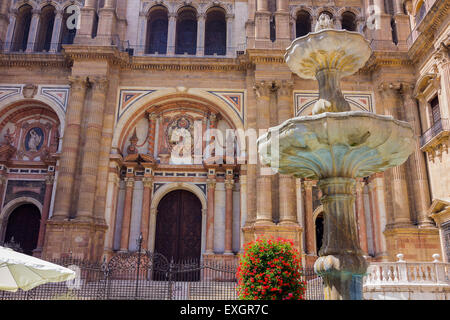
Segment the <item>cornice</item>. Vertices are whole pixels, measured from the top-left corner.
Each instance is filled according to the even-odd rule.
[[[420,33],[416,39],[412,44],[408,51],[408,57],[415,62],[421,58],[427,50],[432,49],[435,39],[435,33],[445,20],[447,18],[450,7],[450,2],[445,0],[437,0],[435,2],[419,25],[417,29]]]
[[[53,54],[31,53],[0,53],[0,67],[40,67],[63,68],[70,68],[72,64],[64,55],[60,54]]]
[[[366,64],[359,72],[373,72],[381,68],[394,67],[412,67],[414,62],[410,60],[405,52],[400,52],[378,51],[374,51]]]

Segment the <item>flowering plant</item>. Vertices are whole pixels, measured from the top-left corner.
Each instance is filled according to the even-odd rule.
[[[301,260],[299,252],[293,246],[293,242],[282,238],[272,239],[258,238],[258,239],[245,245],[244,248],[244,253],[240,260],[237,272],[238,286],[238,295],[241,300],[288,300],[290,299],[303,300],[306,288],[306,283],[301,278]]]

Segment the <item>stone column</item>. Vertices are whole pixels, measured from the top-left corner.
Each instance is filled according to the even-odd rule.
[[[364,205],[364,201],[363,197],[364,195],[363,190],[365,183],[362,181],[356,181],[356,210],[357,220],[359,227],[358,229],[359,241],[362,251],[363,249],[364,256],[368,254],[367,234],[366,225],[365,212]]]
[[[30,26],[27,44],[26,52],[32,52],[34,51],[37,34],[39,25],[41,9],[33,9],[32,12],[32,18]]]
[[[278,176],[279,180],[279,202],[280,224],[284,225],[287,224],[297,224],[296,211],[295,179],[289,175],[283,175],[281,174]],[[292,94],[293,82],[284,80],[277,83],[278,117],[278,123],[281,123],[293,117],[292,104]]]
[[[198,56],[202,56],[204,55],[205,41],[205,26],[206,14],[204,13],[199,13],[197,16],[197,42],[196,55]]]
[[[149,176],[150,177],[144,177],[143,180],[144,189],[143,192],[142,211],[141,220],[141,232],[143,237],[142,248],[144,250],[148,250],[149,230],[150,211],[152,192],[153,178]]]
[[[66,116],[66,123],[63,140],[56,192],[54,210],[52,217],[53,220],[61,220],[69,218],[73,188],[79,150],[79,146],[81,127],[81,118],[84,107],[84,103],[86,92],[86,79],[79,76],[70,76],[69,80],[71,84],[70,96]]]
[[[92,89],[92,100],[87,111],[86,120],[85,144],[83,150],[81,165],[81,177],[76,220],[82,220],[89,221],[93,219],[93,214],[96,190],[98,163],[101,144],[103,121],[106,98],[106,94],[108,86],[108,80],[104,77],[92,77],[91,81]]]
[[[168,26],[167,53],[169,55],[174,55],[175,53],[176,30],[177,13],[169,13],[168,16]]]
[[[48,52],[55,52],[59,51],[60,39],[61,38],[62,24],[63,16],[64,12],[59,10],[56,13],[55,19],[54,21],[52,37],[50,47],[50,51]]]
[[[215,178],[215,174],[213,175],[209,174],[207,181],[207,210],[206,233],[206,247],[205,254],[214,254],[214,222],[215,190],[216,182]]]
[[[271,170],[269,167],[265,167],[258,165],[256,172],[257,173],[256,182],[256,219],[255,224],[269,225],[273,225],[272,214],[272,199],[271,195],[272,191],[272,180]],[[259,131],[258,135],[260,135],[262,130],[267,130],[270,125],[270,97],[273,83],[265,81],[260,81],[255,83],[254,88],[256,94],[257,116],[256,121]]]
[[[239,183],[240,181],[240,228],[241,232],[240,237],[240,252],[244,251],[243,250],[244,240],[244,236],[241,228],[247,224],[247,176],[242,174],[241,173]]]
[[[403,227],[411,225],[410,210],[409,200],[405,168],[405,163],[387,170],[386,173],[389,178],[388,180],[391,184],[392,199],[394,218],[394,227]],[[403,120],[404,114],[399,96],[399,86],[396,84],[383,83],[380,87],[383,104],[385,106],[384,111],[385,114],[390,115],[399,120]]]
[[[147,36],[147,24],[148,20],[147,19],[146,12],[139,12],[138,25],[139,32],[138,33],[136,54],[137,55],[141,55],[145,53],[146,52]]]
[[[305,192],[305,231],[306,253],[309,255],[316,255],[315,248],[315,230],[313,218],[313,200],[312,189],[316,182],[307,180],[303,182]]]
[[[268,10],[268,0],[257,0],[257,10],[255,14],[255,36],[256,40],[270,40],[270,18],[271,14]]]
[[[39,231],[37,244],[36,248],[33,252],[33,255],[39,257],[41,256],[42,250],[44,243],[45,232],[47,220],[48,220],[49,212],[51,201],[53,187],[54,179],[54,175],[47,175],[46,178],[46,184],[44,200],[41,217]]]
[[[233,45],[233,32],[234,18],[234,14],[227,14],[226,17],[226,31],[226,56],[229,57],[233,57],[235,54],[236,49]]]
[[[133,198],[134,182],[134,177],[125,177],[126,186],[123,216],[122,223],[121,236],[120,247],[120,251],[128,251],[129,247],[129,240],[131,224],[132,202]]]
[[[14,37],[14,33],[18,11],[19,10],[15,9],[10,11],[9,16],[9,24],[7,25],[7,29],[4,48],[5,52],[9,52],[13,46]],[[1,22],[0,20],[0,28],[2,27]],[[6,25],[3,27],[6,28]]]
[[[288,5],[289,0],[277,0],[277,10],[274,15],[275,15],[276,31],[276,42],[283,41],[290,42],[290,25],[289,21],[290,19],[290,15]]]
[[[152,157],[154,156],[155,148],[156,123],[157,115],[156,113],[152,113],[148,115],[149,122],[148,135],[148,154]]]
[[[84,6],[80,10],[80,29],[76,32],[75,43],[78,44],[84,40],[89,41],[92,37],[92,33],[95,15],[96,11],[95,6],[96,0],[86,0]]]
[[[405,111],[406,119],[412,126],[415,134],[415,147],[414,152],[407,161],[410,169],[410,172],[414,194],[413,200],[417,218],[420,227],[430,227],[434,225],[428,216],[428,210],[430,203],[430,197],[429,186],[426,169],[424,154],[420,149],[420,143],[421,131],[420,118],[417,103],[413,96],[413,86],[405,83],[402,87],[402,100]]]
[[[233,188],[234,182],[232,173],[231,175],[227,174],[225,182],[226,193],[225,214],[225,254],[233,254],[232,249],[233,241],[232,243],[233,225]]]
[[[2,0],[0,3],[0,42],[5,44],[6,40],[5,34],[7,33],[8,24],[10,21],[8,14],[9,4],[9,0]]]

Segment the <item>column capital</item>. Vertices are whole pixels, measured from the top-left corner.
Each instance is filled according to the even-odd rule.
[[[271,92],[273,88],[272,83],[271,81],[255,81],[253,88],[258,98],[265,97],[269,97],[270,93]]]
[[[126,187],[133,187],[134,185],[135,179],[131,177],[125,177],[124,180],[126,184]]]
[[[216,179],[209,179],[209,178],[206,180],[208,189],[211,188],[215,188],[216,184]]]
[[[361,193],[363,191],[365,184],[365,182],[363,181],[358,181],[357,179],[355,186],[355,188],[357,193]]]
[[[197,15],[197,19],[200,20],[205,20],[206,18],[206,13],[198,13]]]
[[[80,76],[69,76],[68,79],[71,84],[71,89],[75,91],[84,90],[85,90],[87,85],[87,81],[86,77]]]
[[[399,82],[396,83],[392,82],[382,82],[378,87],[378,91],[383,95],[392,97],[393,96],[397,97],[401,88],[401,83]]]
[[[53,175],[47,175],[45,178],[46,185],[53,185],[53,184],[55,180],[55,176]]]
[[[142,180],[144,187],[144,188],[149,187],[151,188],[153,185],[153,177],[143,177]]]
[[[229,21],[234,19],[235,17],[235,15],[233,14],[226,14],[225,18],[228,23]]]
[[[231,190],[230,189],[232,190],[234,185],[234,180],[232,179],[226,179],[225,182],[225,186],[227,190]]]
[[[89,81],[92,86],[93,90],[100,91],[106,91],[108,86],[109,81],[107,77],[99,76],[101,77],[95,77],[89,78]]]
[[[316,184],[316,181],[312,180],[304,180],[303,183],[305,190],[311,191],[313,186],[317,185]]]
[[[41,9],[39,8],[34,8],[36,9],[32,9],[32,15],[35,16],[39,16],[41,13]]]
[[[277,89],[277,92],[278,96],[284,96],[288,97],[292,95],[292,91],[294,86],[294,84],[292,80],[278,80],[274,82]]]

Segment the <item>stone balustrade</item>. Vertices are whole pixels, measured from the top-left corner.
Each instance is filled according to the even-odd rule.
[[[368,268],[367,273],[363,280],[364,294],[364,299],[373,299],[377,300],[392,299],[410,300],[425,299],[429,299],[446,300],[450,298],[450,280],[449,276],[450,264],[439,261],[439,255],[434,253],[433,257],[434,261],[430,262],[408,262],[404,260],[404,256],[401,253],[397,255],[398,261],[394,262],[371,262]]]

